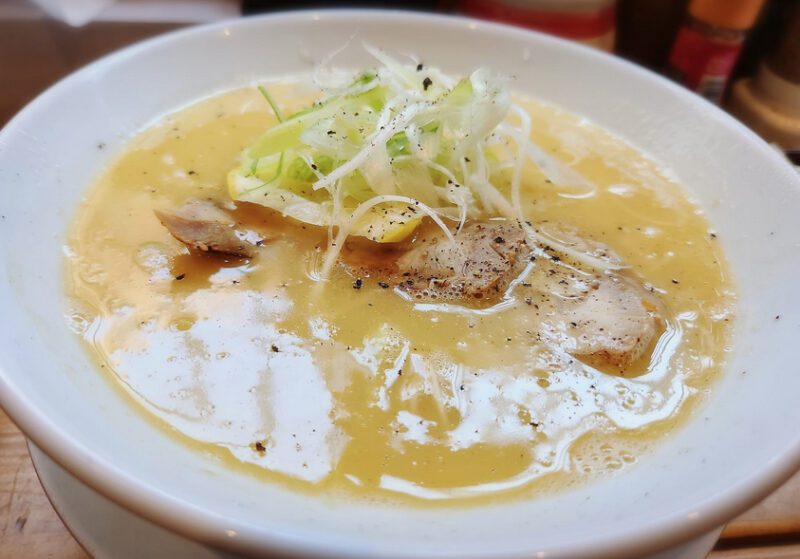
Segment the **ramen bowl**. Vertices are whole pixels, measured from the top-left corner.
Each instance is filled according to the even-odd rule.
[[[245,555],[284,554],[302,556],[369,557],[638,557],[674,546],[718,527],[774,490],[800,466],[799,405],[800,377],[792,346],[800,332],[800,297],[791,285],[800,272],[800,179],[776,151],[719,109],[658,76],[600,52],[532,32],[474,20],[398,12],[326,11],[291,13],[226,22],[172,33],[119,51],[71,75],[34,100],[0,132],[0,178],[4,196],[0,212],[0,403],[25,434],[57,463],[91,488],[140,516],[199,542]],[[687,423],[623,473],[536,498],[490,502],[475,506],[419,506],[300,493],[229,468],[212,457],[185,446],[137,410],[99,368],[67,324],[63,274],[65,237],[76,209],[93,179],[134,133],[164,115],[210,95],[265,78],[306,72],[350,40],[366,41],[394,52],[409,52],[456,75],[483,65],[514,78],[514,89],[587,118],[630,143],[674,174],[706,211],[728,259],[739,296],[735,331],[723,376]],[[336,65],[358,68],[370,63],[366,52],[347,48],[336,56]]]

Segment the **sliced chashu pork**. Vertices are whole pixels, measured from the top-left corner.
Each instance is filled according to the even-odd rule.
[[[651,346],[661,327],[661,320],[656,311],[656,301],[639,283],[621,273],[585,271],[561,260],[570,258],[549,247],[536,257],[526,241],[526,235],[518,225],[504,221],[470,222],[457,234],[455,245],[439,229],[420,234],[406,251],[388,255],[381,266],[350,266],[351,272],[381,278],[422,301],[461,300],[479,299],[487,303],[500,297],[512,281],[523,271],[525,264],[533,259],[535,266],[519,289],[524,292],[526,302],[540,314],[540,336],[574,356],[587,362],[625,369],[641,358]],[[579,251],[590,252],[594,257],[620,261],[610,248],[593,240],[581,238],[573,229],[557,229],[559,241]]]
[[[190,248],[198,251],[217,253],[248,258],[254,255],[255,247],[250,243],[241,239],[237,233],[235,220],[225,211],[209,201],[201,200],[191,200],[176,210],[172,211],[156,210],[155,214],[167,230],[178,240]]]

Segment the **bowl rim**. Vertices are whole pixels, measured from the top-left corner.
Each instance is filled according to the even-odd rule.
[[[0,361],[0,405],[25,435],[62,467],[92,489],[138,515],[185,536],[218,548],[250,553],[271,551],[295,556],[364,557],[386,556],[421,557],[423,553],[407,552],[397,556],[397,550],[354,549],[345,542],[332,542],[300,535],[283,533],[246,523],[236,524],[218,514],[147,484],[102,459],[35,407],[8,374],[6,366]],[[355,9],[297,10],[232,19],[175,30],[138,42],[108,54],[73,72],[50,86],[21,109],[0,131],[0,138],[14,134],[26,116],[90,73],[115,64],[140,52],[169,46],[171,42],[195,35],[202,35],[232,27],[257,26],[269,23],[289,25],[314,21],[321,24],[352,19],[401,21],[406,24],[434,24],[455,29],[462,27],[512,34],[522,39],[533,34],[540,40],[559,44],[559,48],[576,51],[606,66],[622,68],[672,90],[686,103],[698,105],[749,141],[752,148],[760,151],[759,157],[771,159],[773,164],[789,166],[780,154],[748,128],[716,106],[663,77],[624,59],[566,40],[510,25],[458,16],[390,9]],[[800,439],[746,478],[693,508],[691,514],[677,510],[658,524],[639,525],[630,532],[547,550],[547,555],[636,557],[644,551],[653,552],[681,543],[714,529],[756,503],[779,486],[800,468],[800,444]],[[530,556],[537,549],[525,548],[491,555],[497,558]],[[440,557],[488,557],[484,554],[447,552],[436,555]]]

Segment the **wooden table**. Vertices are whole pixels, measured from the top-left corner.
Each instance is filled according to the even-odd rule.
[[[88,556],[67,530],[53,509],[40,484],[29,456],[25,438],[4,413],[0,412],[0,559],[22,558],[29,559],[79,559],[84,559]]]
[[[29,457],[24,436],[0,410],[0,559],[22,558],[29,559],[87,559],[88,555],[72,537],[54,511],[39,482]],[[800,558],[800,474],[774,494],[727,526],[717,547],[708,559],[777,559]]]

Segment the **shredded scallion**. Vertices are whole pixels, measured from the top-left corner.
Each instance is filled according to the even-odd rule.
[[[429,218],[452,239],[451,227],[445,221],[457,222],[458,232],[467,219],[501,216],[518,221],[534,240],[533,227],[525,221],[521,194],[524,165],[533,161],[552,182],[591,186],[576,171],[549,156],[531,141],[531,119],[523,109],[513,104],[505,80],[481,68],[458,82],[427,64],[424,72],[417,71],[417,62],[404,64],[378,48],[364,45],[381,67],[360,73],[339,89],[326,89],[326,95],[306,109],[285,118],[265,86],[257,87],[279,121],[243,152],[241,166],[228,175],[229,190],[233,199],[264,205],[300,221],[329,228],[329,246],[320,275],[327,277],[348,235],[359,235],[377,242],[397,242],[411,235],[424,216]],[[408,206],[420,209],[408,216]],[[597,258],[586,257],[595,266]]]

